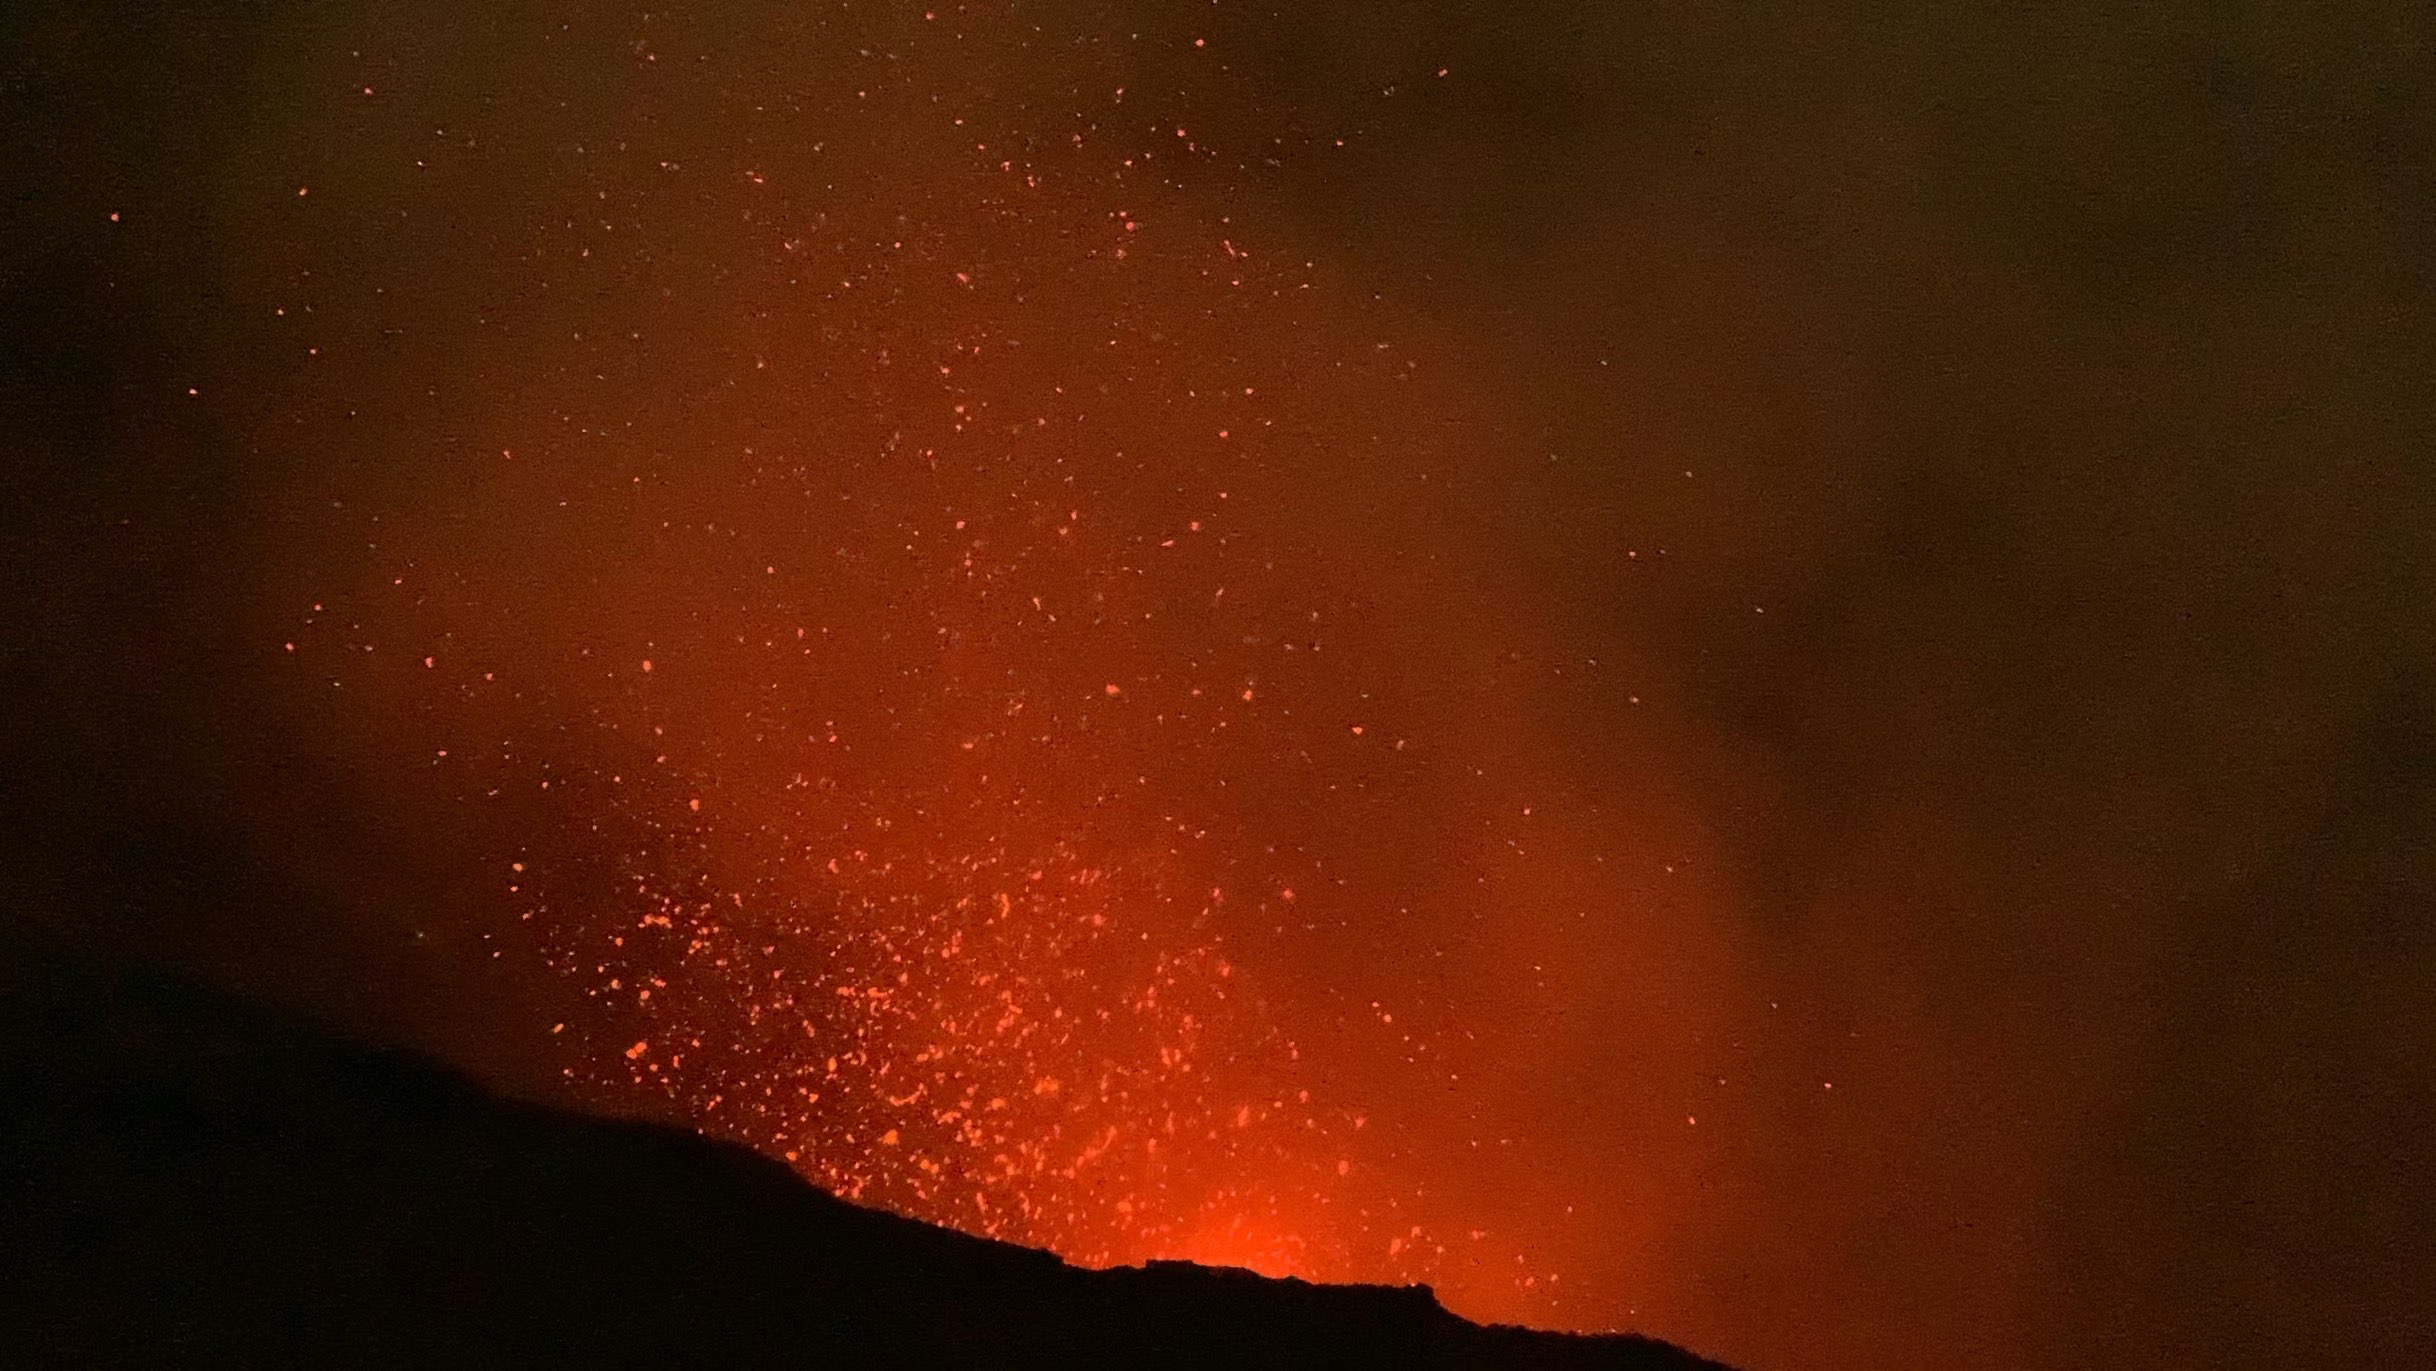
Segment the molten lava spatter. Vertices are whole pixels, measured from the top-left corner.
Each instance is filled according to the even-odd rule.
[[[359,463],[301,486],[296,514],[346,528],[278,631],[298,682],[413,793],[465,809],[520,941],[581,987],[593,1014],[558,1024],[571,1078],[607,1105],[667,1112],[769,1151],[840,1194],[1098,1263],[1181,1255],[1330,1279],[1432,1280],[1467,1314],[1602,1326],[1628,1322],[1681,1161],[1632,1159],[1640,1191],[1564,1180],[1614,1139],[1518,1125],[1585,1088],[1584,1055],[1617,1034],[1662,1067],[1640,1129],[1655,1140],[1680,1118],[1677,1054],[1699,1031],[1719,960],[1658,860],[1684,843],[1578,774],[1532,708],[1550,685],[1606,669],[1538,640],[1463,569],[1461,513],[1500,451],[1447,347],[1263,219],[1262,177],[1283,158],[1327,156],[1338,136],[1238,108],[1223,136],[1197,131],[1188,94],[1125,88],[1136,59],[997,17],[880,18],[843,11],[782,23],[770,49],[652,22],[625,36],[632,89],[579,111],[552,103],[605,59],[599,41],[541,32],[512,109],[431,145],[426,120],[363,112],[358,154],[416,159],[512,206],[469,262],[472,320],[400,311],[391,328],[450,328],[458,364],[360,433]],[[343,164],[316,178],[310,204],[404,257],[436,250],[415,195],[351,183]],[[280,319],[334,352],[376,345],[330,335],[306,307],[337,267],[297,264]],[[1592,1303],[1567,1303],[1559,1261],[1607,1270]],[[991,79],[1002,54],[1021,54],[1018,86]]]

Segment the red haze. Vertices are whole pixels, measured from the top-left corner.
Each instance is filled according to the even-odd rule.
[[[2227,1363],[2335,1344],[2373,1362],[2425,1326],[2385,1292],[2429,1264],[2405,1151],[2424,1051],[2427,616],[2424,297],[2425,64],[2397,24],[2371,44],[2272,17],[2115,29],[2053,13],[1777,23],[1740,10],[1054,5],[392,8],[30,21],[29,128],[13,168],[65,182],[7,242],[13,348],[50,366],[44,429],[1,407],[26,490],[0,570],[34,590],[8,634],[28,765],[0,768],[29,834],[111,832],[9,871],[158,863],[225,898],[97,933],[427,1044],[500,1080],[742,1139],[863,1200],[1107,1263],[1174,1254],[1335,1279],[1428,1281],[1468,1316],[1649,1331],[1755,1367]]]

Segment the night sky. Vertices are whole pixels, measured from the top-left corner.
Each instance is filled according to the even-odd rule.
[[[2436,1356],[2436,603],[2436,26],[2425,7],[2029,9],[1366,3],[365,3],[100,7],[36,2],[0,15],[0,797],[8,954],[161,962],[443,1056],[512,1091],[735,1137],[860,1200],[1102,1264],[1177,1255],[1329,1280],[1426,1281],[1467,1317],[1652,1333],[1754,1368],[2403,1365]]]

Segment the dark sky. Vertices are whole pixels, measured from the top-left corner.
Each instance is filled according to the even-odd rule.
[[[876,1203],[1104,1261],[1179,1254],[1340,1279],[1424,1279],[1473,1317],[1646,1330],[1754,1367],[2408,1365],[2436,1358],[2436,1192],[2424,1130],[2436,1107],[2436,355],[2436,25],[2424,7],[1851,7],[1841,13],[1529,4],[400,4],[12,6],[0,21],[0,586],[4,887],[21,947],[170,962],[440,1053],[520,1092],[698,1123]]]

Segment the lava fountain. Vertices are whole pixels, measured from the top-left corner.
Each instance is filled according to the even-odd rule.
[[[997,19],[827,18],[779,23],[763,42],[657,20],[636,34],[523,26],[425,88],[331,112],[325,153],[264,136],[312,193],[254,206],[265,244],[234,286],[314,359],[251,433],[316,553],[267,571],[264,653],[297,721],[400,805],[469,837],[493,957],[538,959],[580,992],[581,1011],[549,1025],[573,1090],[751,1143],[845,1196],[1095,1263],[1180,1255],[1326,1279],[1431,1280],[1467,1314],[1594,1326],[1626,1322],[1656,1296],[1663,1232],[1690,1187],[1684,1104],[1725,977],[1688,831],[1647,788],[1584,771],[1543,700],[1625,670],[1552,642],[1519,598],[1478,582],[1463,528],[1508,455],[1460,349],[1264,222],[1263,166],[1327,151],[1332,134],[1195,131],[1190,100],[1126,89],[1126,61]],[[985,54],[1028,51],[1019,79]]]

